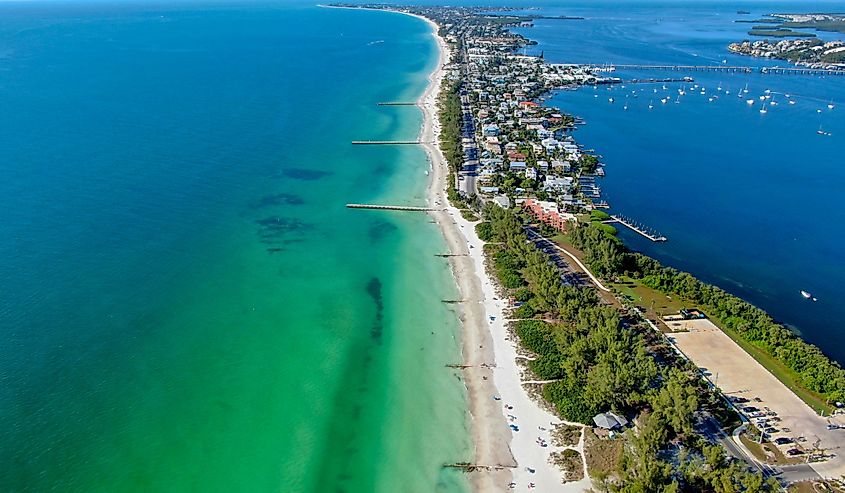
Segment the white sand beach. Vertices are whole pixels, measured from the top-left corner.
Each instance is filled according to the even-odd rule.
[[[550,453],[564,449],[551,445],[550,428],[561,421],[534,402],[523,387],[516,361],[517,352],[514,341],[509,340],[504,313],[507,301],[497,297],[496,286],[484,268],[483,243],[475,233],[474,224],[464,219],[458,210],[450,205],[445,195],[448,166],[437,144],[425,144],[433,168],[428,193],[430,206],[443,209],[433,213],[444,235],[451,253],[458,256],[450,257],[453,272],[462,296],[462,336],[464,364],[472,365],[463,372],[467,388],[475,449],[474,463],[484,466],[502,466],[500,470],[473,472],[470,477],[476,491],[542,491],[581,492],[591,487],[587,474],[581,481],[562,484],[562,471],[549,462]],[[431,25],[440,50],[440,62],[430,78],[430,84],[418,102],[425,116],[420,140],[429,143],[438,141],[440,128],[437,118],[437,98],[445,73],[442,66],[449,60],[448,46],[437,34],[437,27],[432,21],[419,17]],[[541,439],[549,445],[544,447],[537,442]],[[576,449],[582,452],[583,439]],[[517,427],[518,431],[513,431],[510,425]]]
[[[439,50],[439,59],[435,69],[429,76],[429,84],[417,102],[424,116],[420,137],[431,164],[427,195],[429,206],[437,209],[431,213],[442,231],[450,253],[449,261],[461,295],[462,349],[464,360],[463,378],[466,385],[475,453],[471,463],[487,467],[468,473],[474,492],[494,492],[526,491],[584,492],[592,485],[584,467],[584,480],[563,483],[563,472],[549,461],[551,454],[565,448],[552,446],[550,433],[552,425],[565,423],[544,409],[530,397],[523,386],[518,365],[516,344],[508,335],[504,314],[508,301],[497,296],[496,285],[484,268],[483,243],[475,233],[474,224],[463,218],[458,209],[450,205],[446,197],[446,181],[449,175],[448,165],[438,145],[441,127],[437,116],[437,99],[446,73],[444,67],[450,58],[448,45],[438,34],[438,26],[431,20],[415,14],[381,9],[377,10],[414,16],[430,25]],[[583,435],[575,449],[583,455]],[[539,444],[540,439],[548,444],[544,447]]]

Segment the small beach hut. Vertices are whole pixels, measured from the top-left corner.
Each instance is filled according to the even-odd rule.
[[[597,427],[604,429],[611,430],[621,428],[627,425],[628,421],[623,417],[617,415],[611,412],[597,414],[593,419],[593,421]]]

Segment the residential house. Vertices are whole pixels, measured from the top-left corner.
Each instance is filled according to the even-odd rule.
[[[523,161],[511,161],[509,167],[510,171],[517,172],[524,172],[527,168],[527,164]]]

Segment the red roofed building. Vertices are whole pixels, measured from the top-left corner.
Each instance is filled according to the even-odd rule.
[[[519,101],[519,106],[523,108],[535,108],[539,107],[539,104],[531,101]]]
[[[565,230],[569,222],[574,220],[573,214],[561,213],[556,203],[547,201],[540,201],[532,199],[526,199],[523,205],[526,210],[538,220],[559,230]]]

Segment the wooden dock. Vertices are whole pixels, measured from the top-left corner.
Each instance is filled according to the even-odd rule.
[[[352,145],[419,145],[424,144],[427,142],[413,140],[403,141],[391,141],[369,140],[358,140],[352,141]]]
[[[365,209],[388,210],[402,211],[425,212],[435,211],[439,209],[427,207],[408,206],[396,205],[365,204],[348,203],[345,207],[353,209]]]
[[[665,242],[669,240],[665,236],[652,232],[647,231],[644,227],[638,226],[626,218],[616,215],[611,215],[612,219],[602,222],[604,223],[618,223],[627,227],[633,231],[654,242]]]

